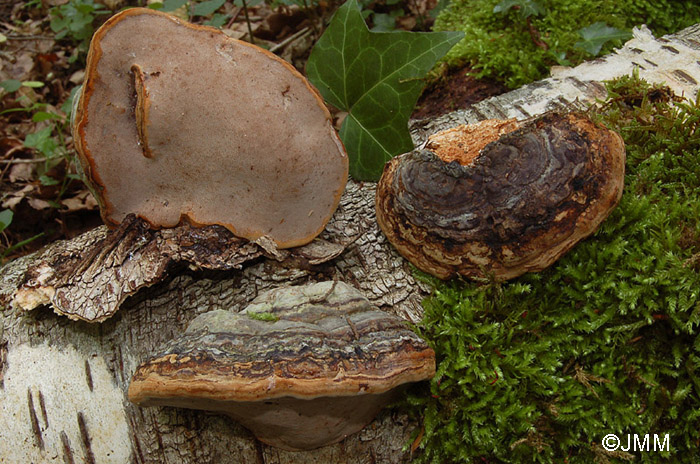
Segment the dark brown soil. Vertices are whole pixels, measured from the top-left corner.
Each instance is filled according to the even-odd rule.
[[[490,97],[504,93],[508,90],[503,84],[485,79],[477,79],[471,73],[470,67],[449,71],[435,83],[430,85],[423,93],[412,115],[413,119],[422,119],[442,115],[468,106]]]

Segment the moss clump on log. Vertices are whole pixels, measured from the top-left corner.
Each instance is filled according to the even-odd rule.
[[[607,83],[609,99],[591,113],[625,138],[628,152],[625,191],[619,205],[597,232],[548,269],[538,274],[528,274],[508,283],[481,285],[456,281],[445,283],[434,280],[435,294],[426,301],[422,332],[437,353],[438,369],[429,389],[414,392],[409,401],[423,416],[424,429],[414,443],[422,449],[418,461],[474,463],[627,462],[699,462],[700,412],[700,101],[680,100],[663,87],[654,87],[632,75]],[[611,432],[621,437],[626,448],[626,434],[652,435],[657,433],[662,441],[668,433],[670,446],[663,452],[605,451],[600,441]]]
[[[499,80],[512,88],[546,77],[552,65],[575,65],[593,57],[575,44],[582,40],[579,30],[599,22],[624,31],[631,31],[633,27],[646,24],[657,37],[678,31],[700,21],[700,4],[695,0],[622,0],[614,1],[588,0],[526,0],[515,2],[520,8],[510,8],[504,13],[494,13],[494,6],[504,3],[500,0],[453,0],[440,14],[436,20],[434,30],[464,31],[465,37],[447,54],[446,59],[450,64],[457,65],[465,62],[475,67],[480,76]],[[612,40],[605,43],[599,54],[608,53],[621,44],[623,40]],[[523,6],[531,6],[538,5],[537,13],[523,19]]]

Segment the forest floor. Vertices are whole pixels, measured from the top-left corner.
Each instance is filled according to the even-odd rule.
[[[91,0],[70,0],[77,5],[89,5],[82,11],[67,9],[68,0],[29,1],[22,3],[0,0],[0,101],[0,260],[5,261],[32,252],[53,241],[73,237],[102,223],[97,205],[78,175],[68,117],[71,93],[83,80],[86,49],[92,31],[118,9],[136,4],[117,0],[103,0],[106,6],[90,10]],[[250,25],[257,44],[274,51],[302,71],[313,44],[334,10],[329,7],[311,10],[283,5],[273,9],[263,3],[249,8]],[[501,83],[474,78],[469,68],[449,70],[445,67],[434,73],[416,107],[413,118],[427,118],[453,111],[507,90]],[[393,18],[392,28],[407,30],[430,30],[430,8],[437,2],[424,0],[408,3],[413,6],[401,16],[378,5],[375,10],[366,10],[371,24]],[[231,38],[248,39],[248,27],[242,9],[227,1],[219,10],[227,22],[221,27]],[[61,38],[56,18],[60,11],[68,21],[69,34]],[[206,17],[188,17],[200,23],[217,16],[211,14]],[[184,14],[182,9],[174,13]]]

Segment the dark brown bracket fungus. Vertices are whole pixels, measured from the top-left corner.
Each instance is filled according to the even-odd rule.
[[[95,33],[89,51],[83,92],[75,107],[74,140],[87,183],[97,198],[105,222],[114,228],[131,212],[146,220],[155,228],[176,226],[185,219],[196,225],[220,224],[240,237],[253,240],[268,236],[280,249],[306,244],[319,234],[337,206],[347,180],[348,159],[332,124],[330,115],[317,91],[290,65],[266,50],[230,38],[217,29],[189,24],[171,16],[149,9],[133,8],[113,16]]]
[[[129,388],[129,400],[141,406],[163,405],[219,411],[235,419],[253,432],[263,442],[290,450],[312,449],[339,441],[364,427],[394,395],[400,385],[431,378],[435,371],[434,353],[401,319],[377,309],[354,288],[339,282],[324,282],[304,286],[280,288],[261,295],[239,314],[220,310],[203,314],[194,319],[183,336],[173,341],[136,370]]]
[[[376,207],[379,225],[389,240],[402,255],[423,271],[444,279],[459,275],[471,278],[492,278],[499,281],[513,278],[529,271],[539,271],[549,266],[581,240],[593,233],[618,203],[623,189],[625,157],[624,143],[619,135],[592,122],[585,115],[549,113],[541,117],[525,122],[488,120],[473,126],[463,126],[431,137],[426,147],[394,158],[386,166],[377,188]]]

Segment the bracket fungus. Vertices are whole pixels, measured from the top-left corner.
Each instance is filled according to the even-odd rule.
[[[189,24],[169,15],[144,8],[132,8],[114,15],[94,34],[88,55],[85,82],[74,112],[73,132],[77,150],[87,183],[97,198],[104,221],[114,228],[133,212],[155,228],[176,226],[185,219],[196,225],[219,224],[248,240],[270,237],[279,249],[308,244],[321,231],[336,208],[347,181],[348,160],[329,113],[317,91],[291,65],[263,49],[231,38],[213,28]]]
[[[549,113],[526,122],[489,120],[439,133],[430,138],[425,148],[396,157],[387,163],[377,189],[376,203],[377,217],[381,229],[398,252],[423,271],[443,279],[459,275],[471,278],[490,278],[500,281],[516,277],[528,271],[539,271],[549,266],[581,240],[593,233],[618,203],[623,191],[625,156],[624,143],[618,134],[594,123],[580,113]]]
[[[430,378],[435,372],[435,353],[399,318],[377,309],[354,288],[339,282],[324,282],[276,289],[260,295],[245,309],[239,313],[218,310],[203,314],[193,320],[183,336],[171,342],[135,371],[128,392],[130,401],[142,406],[164,405],[218,411],[228,415],[248,428],[263,442],[290,450],[312,449],[339,441],[364,427],[395,394],[401,385]]]

